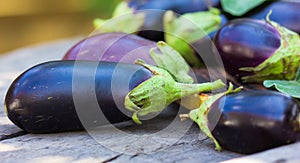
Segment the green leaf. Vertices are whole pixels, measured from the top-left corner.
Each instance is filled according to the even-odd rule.
[[[204,11],[184,14],[177,17],[173,11],[168,11],[165,13],[163,22],[164,22],[165,35],[165,39],[167,43],[178,51],[185,59],[189,64],[196,67],[201,65],[201,61],[197,57],[194,52],[190,45],[191,44],[201,39],[211,32],[217,30],[220,26],[221,22],[220,11],[212,7],[209,11]]]
[[[272,87],[274,86],[277,90],[281,92],[289,95],[296,98],[300,98],[300,82],[296,81],[277,80],[267,80],[263,82],[263,85],[268,88]]]
[[[157,47],[153,48],[150,50],[150,54],[153,59],[159,67],[166,69],[173,76],[176,81],[184,83],[192,83],[194,82],[193,78],[189,75],[190,69],[189,65],[186,62],[178,52],[164,42],[161,41],[157,43]]]
[[[236,16],[240,16],[246,13],[250,10],[258,6],[264,2],[266,0],[221,0],[221,3],[222,7],[224,10],[232,15]]]

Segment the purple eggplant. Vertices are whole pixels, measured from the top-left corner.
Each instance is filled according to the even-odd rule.
[[[102,63],[86,61],[56,61],[54,62],[49,62],[38,65],[26,71],[17,78],[11,85],[7,93],[5,101],[6,109],[8,117],[14,124],[28,132],[35,133],[48,133],[65,131],[82,130],[84,129],[77,113],[90,118],[83,118],[89,121],[84,122],[86,126],[90,127],[130,120],[130,116],[127,116],[123,113],[127,110],[123,107],[118,108],[117,106],[123,106],[124,98],[128,92],[144,81],[154,76],[150,71],[140,66],[131,64],[111,63]],[[88,99],[93,97],[94,92],[100,107],[107,120],[101,118],[98,108],[93,107],[92,101]],[[118,94],[113,94],[111,84],[114,76],[118,78]],[[77,97],[78,103],[81,105],[82,111],[76,111],[73,95],[77,95],[81,97]],[[91,90],[86,87],[89,82],[95,82],[95,87]],[[76,77],[82,84],[77,84],[72,80]],[[75,83],[77,88],[72,88]]]
[[[140,33],[139,31],[139,35],[146,38],[157,41],[162,40],[164,40],[164,33],[159,31],[164,31],[164,28],[162,24],[163,15],[167,10],[171,10],[175,12],[175,13],[182,14],[203,11],[207,11],[209,6],[214,7],[218,7],[220,4],[219,0],[212,0],[210,5],[208,4],[206,0],[178,0],[172,1],[150,0],[146,1],[140,0],[133,0],[129,1],[129,6],[136,9],[137,10],[151,10],[156,9],[155,13],[149,12],[146,16],[144,24]],[[143,29],[153,29],[156,31],[147,30],[143,31]]]
[[[211,0],[208,4],[208,1],[204,0],[177,0],[169,1],[151,0],[129,0],[128,3],[131,8],[135,8],[137,10],[151,9],[164,10],[172,10],[177,13],[182,14],[192,12],[203,11],[208,9],[208,6],[217,7],[219,7],[220,3],[220,0]]]
[[[257,66],[272,55],[280,46],[280,35],[277,30],[268,23],[266,21],[262,21],[253,19],[235,19],[228,23],[218,31],[214,39],[214,43],[218,50],[223,60],[224,65],[226,70],[232,74],[239,75],[239,68],[244,67],[252,67]]]
[[[265,18],[270,10],[272,11],[272,14],[270,15],[270,19],[278,23],[287,28],[300,34],[300,25],[299,27],[300,21],[300,1],[294,0],[280,0],[272,2],[265,5],[261,5],[263,6],[259,7],[245,15],[243,16],[246,17],[257,19],[265,19]]]
[[[129,63],[133,64],[137,60],[142,60],[151,65],[156,65],[165,69],[169,71],[169,73],[173,75],[176,81],[186,83],[193,83],[193,78],[189,74],[190,69],[188,65],[181,55],[168,45],[166,43],[162,42],[155,43],[138,36],[122,33],[103,33],[105,34],[100,34],[89,37],[82,40],[69,49],[64,56],[62,60],[89,60],[93,61],[116,62]]]
[[[209,38],[215,35],[216,30],[223,24],[227,22],[227,18],[216,8],[211,8],[219,5],[219,1],[213,1],[209,5],[205,0],[185,1],[180,0],[172,2],[166,1],[163,2],[154,0],[152,1],[139,1],[121,2],[116,8],[111,19],[106,20],[100,19],[95,19],[94,23],[97,32],[101,33],[110,32],[136,33],[141,36],[156,41],[165,40],[168,44],[177,50],[192,67],[199,67],[202,63],[198,53],[199,50],[194,50],[193,44],[202,40],[207,40],[211,42]],[[205,37],[209,39],[202,39]],[[129,8],[127,7],[129,2]]]
[[[291,97],[274,91],[246,91],[224,96],[213,103],[208,113],[208,122],[210,123],[217,124],[211,127],[212,134],[221,146],[232,151],[240,153],[249,154],[284,145],[300,140],[300,125],[299,121],[300,117],[300,107],[297,101]]]
[[[283,27],[276,23],[271,21],[267,17],[267,20],[260,20],[244,18],[242,19],[236,19],[229,22],[221,28],[218,31],[213,41],[223,61],[225,69],[232,75],[242,79],[245,82],[261,82],[268,79],[286,79],[290,80],[294,79],[300,62],[299,51],[300,53],[300,47],[298,46],[300,42],[299,36],[295,33]]]
[[[220,151],[224,148],[238,153],[249,154],[258,152],[294,142],[300,140],[300,106],[297,100],[288,95],[274,91],[264,90],[241,91],[241,88],[237,88],[233,90],[233,86],[230,85],[227,91],[213,95],[203,100],[203,102],[198,109],[193,110],[188,114],[181,115],[181,118],[190,118],[198,124],[200,128],[215,144],[216,150]]]
[[[210,83],[194,84],[178,83],[173,78],[166,70],[141,63],[139,65],[111,62],[83,61],[51,61],[33,67],[21,74],[11,85],[6,95],[5,102],[5,106],[7,114],[10,120],[18,126],[28,132],[35,133],[47,133],[78,130],[94,127],[106,124],[121,122],[132,118],[135,122],[140,123],[139,117],[143,118],[150,115],[157,114],[173,102],[183,97],[204,91],[210,91],[224,87],[224,83],[220,80]]]
[[[111,19],[110,21],[115,21],[122,24],[127,24],[126,28],[131,28],[133,29],[128,31],[132,32],[137,32],[137,34],[148,39],[155,41],[160,41],[164,40],[163,16],[167,10],[171,10],[179,14],[191,13],[201,11],[207,11],[209,7],[219,7],[220,3],[219,0],[213,0],[209,3],[205,0],[179,0],[171,1],[149,0],[129,0],[128,2],[124,2],[120,4],[121,5],[116,7],[115,14],[113,14],[113,18],[117,18],[117,17],[122,15],[122,13],[128,15],[128,17],[125,16],[124,19],[120,18],[119,20],[115,20]],[[106,29],[102,29],[104,20],[100,19],[96,19],[95,25],[98,29],[111,32],[114,31],[120,31],[124,32],[129,30],[127,29],[120,29],[117,27],[112,26],[111,28],[103,27]],[[104,24],[104,26],[111,26],[107,24]],[[132,13],[131,17],[128,13]],[[136,24],[132,25],[128,26],[128,24]],[[115,30],[111,29],[115,27]]]
[[[77,43],[67,51],[62,60],[89,60],[96,61],[117,62],[130,63],[134,63],[135,60],[139,58],[144,60],[148,63],[153,64],[155,63],[149,54],[150,49],[156,46],[156,43],[138,36],[129,34],[121,33],[102,33],[104,34],[99,34],[88,37],[84,39]]]

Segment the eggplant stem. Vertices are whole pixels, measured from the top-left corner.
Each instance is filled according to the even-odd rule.
[[[268,14],[267,12],[266,21],[269,22],[270,22],[270,17],[272,13],[272,10],[269,10]]]
[[[180,97],[184,97],[190,95],[199,93],[204,92],[212,91],[213,90],[217,90],[225,87],[226,85],[221,81],[223,80],[219,79],[213,82],[207,83],[195,84],[177,83],[176,83],[178,88],[181,88],[181,93]]]

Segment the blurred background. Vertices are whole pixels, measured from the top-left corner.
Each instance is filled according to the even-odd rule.
[[[76,36],[82,36],[90,34],[93,30],[93,19],[98,17],[103,18],[109,18],[115,6],[120,0],[23,0],[0,0],[0,55],[6,52],[25,46],[59,39],[75,37]]]

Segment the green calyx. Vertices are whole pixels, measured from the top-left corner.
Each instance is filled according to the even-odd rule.
[[[255,75],[251,75],[242,77],[243,82],[247,82],[260,83],[266,80],[294,80],[300,63],[300,38],[298,34],[294,32],[289,30],[286,28],[281,26],[275,22],[269,20],[269,14],[266,21],[275,28],[276,28],[279,33],[281,37],[281,46],[276,50],[272,56],[271,56],[258,66],[254,67],[248,67],[240,68],[241,71],[253,72]]]
[[[97,32],[101,33],[110,32],[121,32],[130,34],[131,33],[135,33],[143,26],[145,19],[145,13],[140,12],[134,13],[134,9],[129,8],[127,2],[123,1],[118,4],[113,13],[112,18],[108,19],[104,19],[98,18],[93,21],[94,25],[97,31]]]
[[[182,56],[175,50],[164,42],[160,40],[157,44],[157,47],[153,48],[150,50],[150,54],[153,59],[159,67],[164,69],[168,71],[174,78],[177,81],[183,83],[193,83],[194,79],[189,75],[190,69],[189,65],[186,62]]]
[[[167,11],[164,16],[163,20],[165,32],[165,39],[167,43],[178,51],[182,54],[186,61],[193,66],[197,66],[201,65],[201,62],[190,45],[195,42],[203,38],[208,34],[218,29],[221,23],[220,11],[216,8],[212,8],[208,11],[204,11],[184,14],[178,17],[171,11]]]
[[[181,114],[180,117],[183,121],[185,118],[189,118],[196,123],[197,123],[201,131],[209,137],[213,141],[215,145],[215,149],[218,151],[221,151],[222,149],[220,145],[216,139],[215,139],[210,130],[208,126],[209,121],[208,123],[207,115],[212,104],[222,97],[228,94],[233,93],[239,92],[242,88],[243,87],[239,87],[235,89],[233,89],[233,85],[230,83],[228,88],[227,91],[213,95],[210,97],[200,105],[200,107],[189,112],[189,114]]]
[[[176,82],[172,76],[164,69],[149,65],[137,60],[137,64],[141,65],[148,69],[153,73],[153,77],[145,81],[132,90],[126,95],[124,104],[125,108],[133,112],[132,118],[135,123],[141,124],[139,117],[147,116],[154,113],[158,113],[167,107],[169,104],[186,96],[191,95],[202,92],[206,92],[223,88],[226,85],[220,80],[209,83],[194,84],[182,83]]]

